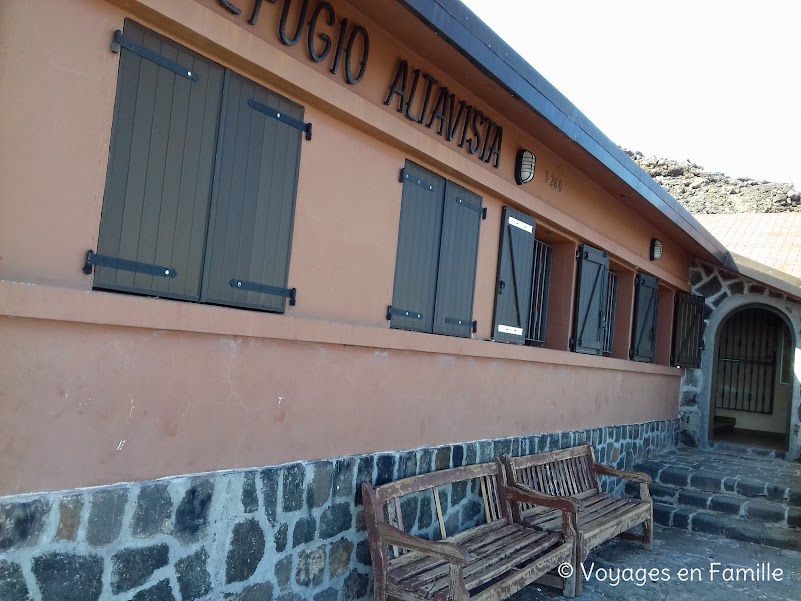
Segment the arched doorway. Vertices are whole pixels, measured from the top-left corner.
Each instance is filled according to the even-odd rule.
[[[740,308],[727,316],[717,331],[710,401],[710,439],[714,441],[749,445],[781,450],[788,450],[793,383],[794,336],[785,316],[771,307],[751,305]]]

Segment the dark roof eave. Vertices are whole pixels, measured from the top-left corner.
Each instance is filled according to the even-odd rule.
[[[731,260],[725,267],[728,270],[742,275],[748,278],[784,293],[796,299],[801,299],[801,279],[777,269],[732,252],[730,256]]]
[[[637,194],[663,214],[720,263],[726,265],[728,252],[697,220],[543,77],[459,0],[399,0],[429,27],[433,29],[488,76],[547,120],[562,133],[593,157]]]

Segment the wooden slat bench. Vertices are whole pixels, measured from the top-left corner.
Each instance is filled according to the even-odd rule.
[[[578,530],[575,561],[576,583],[576,594],[581,594],[582,582],[581,562],[585,560],[590,549],[616,536],[642,541],[647,549],[651,549],[653,538],[653,504],[648,488],[651,478],[645,473],[619,471],[595,462],[592,447],[586,445],[534,455],[513,458],[506,456],[502,458],[510,485],[529,493],[533,502],[511,506],[514,522],[548,533],[561,531],[563,516],[552,506],[553,500],[571,501]],[[640,499],[618,497],[601,491],[598,478],[601,474],[640,483]],[[626,532],[642,523],[642,535]]]
[[[530,583],[542,578],[563,562],[572,563],[575,553],[575,530],[569,527],[572,513],[564,512],[565,525],[550,532],[534,529],[513,521],[510,504],[531,501],[528,492],[507,490],[504,465],[498,460],[492,463],[449,469],[404,479],[374,488],[368,483],[363,484],[362,491],[374,574],[375,600],[391,599],[425,601],[501,600],[510,596]],[[458,533],[447,533],[438,488],[471,481],[480,483],[472,489],[479,494],[483,505],[485,522]],[[425,495],[432,494],[441,537],[438,542],[411,535],[404,526],[401,500],[408,495]],[[545,583],[561,586],[566,596],[573,596],[575,579],[562,579],[551,576]]]

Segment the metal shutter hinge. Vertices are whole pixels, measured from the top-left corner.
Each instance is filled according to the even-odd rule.
[[[124,36],[122,30],[116,30],[113,39],[111,46],[111,52],[118,53],[124,48],[146,60],[147,60],[180,76],[195,82],[200,78],[188,68],[161,55],[156,52],[134,42]]]
[[[239,290],[249,291],[289,298],[289,303],[292,307],[296,305],[296,288],[289,289],[263,284],[235,279],[229,281],[230,286]]]
[[[406,317],[411,319],[422,320],[422,314],[417,312],[394,308],[391,304],[387,308],[386,320],[391,320],[393,316]]]
[[[312,124],[303,122],[253,99],[249,99],[247,104],[256,111],[301,131],[305,133],[305,139],[308,141],[312,139]]]
[[[409,175],[409,174],[404,167],[400,172],[399,182],[408,181],[419,186],[424,189],[429,191],[433,191],[433,185],[430,184],[423,180]]]
[[[93,266],[98,266],[146,274],[157,277],[164,277],[175,278],[178,274],[176,269],[134,261],[96,254],[93,250],[88,250],[82,272],[88,275],[93,272]]]
[[[459,197],[456,197],[455,199],[457,203],[471,210],[480,213],[478,214],[483,214],[484,210],[482,207],[474,205]]]
[[[473,333],[477,333],[477,321],[466,320],[455,318],[449,318],[449,317],[444,320],[446,324],[470,327]]]

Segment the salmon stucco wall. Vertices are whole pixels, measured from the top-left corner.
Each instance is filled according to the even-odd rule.
[[[669,290],[686,290],[690,249],[588,176],[588,166],[574,165],[537,136],[530,113],[406,11],[389,1],[385,15],[368,2],[334,0],[334,8],[369,28],[372,46],[369,73],[361,87],[344,85],[303,55],[302,45],[288,48],[275,41],[278,5],[264,3],[259,29],[253,31],[212,0],[44,0],[0,5],[0,289],[0,495],[78,487],[175,475],[477,440],[674,419],[678,411],[680,370],[628,361],[620,342],[613,358],[568,353],[576,247],[583,242],[604,248],[622,270],[654,273]],[[298,291],[298,304],[280,315],[96,291],[82,268],[87,249],[96,249],[102,208],[119,59],[109,48],[114,30],[122,27],[129,17],[302,104],[315,136],[302,146],[289,281]],[[473,316],[479,328],[471,340],[390,330],[385,311],[391,302],[402,188],[397,174],[408,158],[482,196],[489,215],[481,223]],[[545,349],[490,343],[502,209],[507,204],[529,213],[553,235],[564,270],[553,278],[551,339]],[[495,169],[382,104],[400,57],[435,74],[459,96],[492,112],[505,131],[501,168]],[[556,169],[565,184],[561,193],[539,181],[522,188],[513,182],[514,154],[520,145],[536,150],[539,167]],[[665,258],[654,264],[646,259],[651,236],[665,240]]]
[[[414,448],[450,442],[571,430],[676,417],[679,379],[674,376],[587,367],[292,341],[7,318],[0,320],[4,343],[0,372],[3,389],[0,405],[0,495],[94,485],[219,469],[278,464],[289,461]],[[493,345],[488,342],[470,341],[473,345]]]

